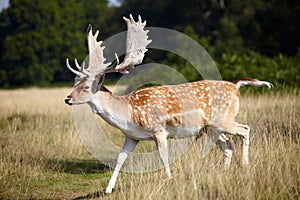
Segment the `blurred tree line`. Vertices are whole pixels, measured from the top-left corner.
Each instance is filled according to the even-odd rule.
[[[23,86],[52,86],[69,83],[74,80],[74,75],[67,71],[65,64],[65,58],[76,58],[81,61],[87,56],[85,30],[88,24],[92,24],[95,28],[100,30],[99,38],[103,40],[126,29],[126,24],[122,21],[122,16],[127,16],[131,13],[135,16],[141,14],[143,18],[147,20],[147,26],[163,27],[176,30],[185,33],[201,44],[209,53],[216,62],[223,79],[233,80],[245,77],[252,77],[268,80],[280,84],[296,87],[300,87],[300,27],[298,21],[300,17],[300,2],[289,0],[207,0],[203,1],[195,0],[184,1],[180,0],[116,0],[121,6],[112,6],[113,1],[103,0],[65,0],[61,1],[19,0],[10,0],[10,7],[0,12],[0,88],[11,88]],[[153,52],[148,52],[146,61],[167,64],[182,72],[190,82],[201,78],[188,65],[184,59],[169,53]]]

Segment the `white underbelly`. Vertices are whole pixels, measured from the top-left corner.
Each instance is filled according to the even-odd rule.
[[[200,132],[203,127],[178,127],[174,128],[175,127],[171,128],[168,128],[166,129],[168,133],[168,138],[183,138],[192,137],[196,135]]]
[[[119,122],[116,127],[120,129],[127,136],[136,140],[152,140],[155,138],[155,134],[161,129],[165,130],[167,134],[167,138],[184,138],[191,137],[196,135],[200,132],[203,127],[196,123],[193,120],[191,121],[195,123],[188,123],[191,125],[184,125],[180,124],[177,126],[169,126],[165,124],[165,126],[161,126],[161,127],[155,130],[156,129],[149,129],[145,127],[138,126],[137,124],[129,122],[125,122],[121,123]]]
[[[155,133],[153,131],[147,130],[143,128],[139,127],[135,125],[129,125],[125,128],[121,129],[123,133],[127,135],[129,137],[136,140],[153,140],[154,136]]]

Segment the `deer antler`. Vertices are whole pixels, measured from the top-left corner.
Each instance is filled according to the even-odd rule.
[[[96,75],[103,73],[105,70],[111,63],[108,63],[104,64],[105,60],[106,60],[103,54],[103,51],[105,47],[101,47],[102,41],[97,41],[97,38],[99,33],[98,29],[94,35],[93,35],[92,31],[92,27],[90,24],[87,29],[87,36],[89,55],[88,69],[91,74]]]
[[[104,73],[117,72],[124,73],[122,74],[129,73],[128,70],[132,69],[135,65],[141,64],[145,53],[148,49],[146,48],[149,43],[153,40],[148,40],[148,35],[147,37],[148,30],[144,30],[145,24],[146,26],[146,21],[142,22],[141,16],[139,14],[138,19],[138,20],[139,21],[135,22],[131,14],[130,15],[130,19],[123,17],[127,24],[127,29],[128,29],[127,33],[126,48],[126,52],[124,60],[121,64],[119,64],[119,60],[117,54],[115,54],[116,60],[116,65],[111,67],[111,68],[106,69]]]
[[[88,44],[89,58],[87,68],[85,67],[86,62],[85,60],[80,67],[76,59],[75,60],[75,64],[79,72],[70,67],[68,59],[66,61],[68,69],[80,77],[85,76],[94,76],[107,73],[114,72],[126,73],[136,65],[141,63],[144,57],[145,52],[147,51],[146,46],[152,41],[148,39],[148,35],[147,37],[148,30],[143,30],[146,24],[146,21],[142,22],[140,15],[139,19],[136,23],[131,14],[129,19],[123,17],[127,24],[128,29],[127,33],[126,48],[126,54],[123,62],[119,65],[119,60],[117,54],[115,54],[116,60],[116,65],[108,68],[111,63],[104,63],[106,59],[104,58],[103,51],[105,47],[101,47],[102,41],[97,41],[99,31],[97,30],[93,36],[92,30],[92,26],[90,24],[87,29],[87,38]]]
[[[74,69],[70,66],[68,58],[66,59],[66,63],[69,70],[80,77],[89,76],[95,76],[99,74],[104,72],[105,70],[111,63],[108,63],[104,64],[105,60],[106,60],[103,55],[103,51],[105,47],[101,47],[102,41],[97,41],[97,37],[99,33],[98,29],[94,35],[93,35],[92,31],[92,27],[89,23],[87,30],[87,38],[89,55],[89,59],[85,61],[80,65],[82,66],[79,65],[77,60],[75,57],[75,65],[78,70],[78,71]],[[86,67],[86,62],[88,63],[87,68]]]

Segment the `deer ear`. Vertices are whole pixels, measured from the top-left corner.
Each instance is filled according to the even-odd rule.
[[[100,89],[105,78],[105,74],[100,74],[96,76],[94,81],[92,85],[92,89],[93,93],[95,93],[100,90]]]

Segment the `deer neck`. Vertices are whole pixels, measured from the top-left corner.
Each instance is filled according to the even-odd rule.
[[[122,127],[127,125],[130,118],[129,113],[129,105],[128,103],[129,101],[127,96],[117,96],[104,87],[102,87],[94,96],[88,104],[89,104],[93,112],[101,116],[101,118],[113,126],[117,127],[122,129]]]

